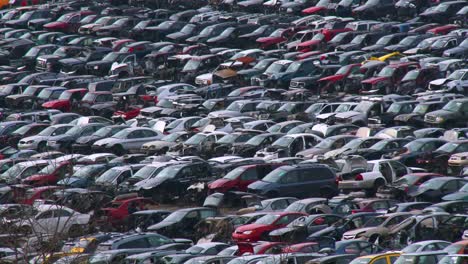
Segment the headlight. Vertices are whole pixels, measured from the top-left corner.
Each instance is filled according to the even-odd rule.
[[[254,231],[250,230],[247,230],[249,231],[244,231],[243,234],[245,235],[249,235]]]
[[[439,123],[444,122],[444,118],[442,117],[438,117],[440,116],[436,117],[435,121],[436,119],[436,123],[437,121]]]
[[[34,142],[32,139],[31,141],[27,141],[26,144],[33,144]]]
[[[291,8],[287,8],[286,12],[291,13],[289,12],[293,12],[293,9]]]

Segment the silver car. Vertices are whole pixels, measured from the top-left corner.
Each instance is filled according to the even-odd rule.
[[[160,132],[149,128],[137,127],[133,127],[131,128],[124,129],[111,137],[103,139],[97,141],[93,144],[92,148],[96,150],[102,150],[111,151],[118,155],[121,155],[128,152],[135,152],[139,151],[143,144],[148,142],[157,140],[161,139],[164,135]]]
[[[73,125],[67,124],[60,124],[58,125],[54,125],[47,128],[42,131],[37,135],[24,138],[19,141],[18,146],[19,149],[29,149],[36,150],[40,152],[46,151],[47,147],[47,140],[52,137],[65,134],[67,131],[73,127]]]

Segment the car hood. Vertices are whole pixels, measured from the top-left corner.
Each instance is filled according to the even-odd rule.
[[[48,141],[52,141],[67,140],[71,140],[72,138],[68,135],[62,134],[64,135],[59,135],[50,137],[49,136]]]
[[[64,22],[51,22],[46,24],[42,27],[46,28],[50,28],[61,27],[68,25],[68,23]]]
[[[260,37],[262,38],[258,38],[256,41],[256,42],[263,43],[278,41],[282,39],[281,37]]]
[[[190,35],[182,32],[174,32],[176,33],[172,33],[166,36],[166,38],[175,39],[177,39],[189,36]]]
[[[323,114],[321,114],[315,117],[318,119],[326,119],[332,116],[336,115],[336,113],[325,113]]]
[[[438,116],[442,117],[446,116],[450,116],[454,113],[449,111],[448,111],[441,109],[442,110],[437,110],[429,113],[426,115],[431,116]]]
[[[90,23],[92,24],[87,24],[80,27],[86,29],[97,27],[95,26],[99,26],[102,24]]]
[[[326,9],[325,7],[317,6],[313,6],[315,7],[311,7],[303,10],[302,13],[307,14],[312,14],[320,11]]]
[[[454,192],[456,193],[449,194],[442,197],[442,200],[447,201],[464,200],[468,200],[468,193],[466,192]]]
[[[55,106],[59,104],[67,103],[69,101],[65,99],[59,100],[58,99],[56,100],[49,101],[43,104],[42,106],[46,108]]]
[[[100,139],[100,137],[91,135],[90,136],[86,136],[80,137],[77,139],[76,139],[75,143],[85,144]]]
[[[256,69],[247,69],[245,70],[241,70],[237,72],[237,75],[245,75],[250,76],[260,73],[260,71]]]
[[[20,141],[28,142],[29,141],[37,141],[47,139],[47,137],[46,136],[34,135],[36,136],[32,136],[21,139]]]
[[[381,81],[389,79],[386,77],[373,77],[362,81],[362,83],[373,84],[377,83]]]
[[[319,82],[324,81],[334,81],[341,80],[345,78],[345,75],[343,74],[336,74],[338,75],[333,75],[322,78],[318,80]]]
[[[302,156],[312,156],[322,154],[326,152],[327,151],[326,149],[312,148],[311,149],[307,149],[299,152],[295,155]]]
[[[156,148],[156,149],[164,147],[168,147],[176,145],[178,143],[163,141],[153,141],[153,142],[145,144],[145,145],[150,146],[155,146]]]
[[[52,176],[49,174],[36,174],[25,178],[24,180],[27,181],[33,181],[43,179],[41,178]]]
[[[213,182],[212,181],[209,185],[210,188],[216,189],[214,188],[226,187],[227,182],[228,183],[231,183],[232,181],[228,179],[220,178],[222,179],[218,179]]]
[[[173,225],[177,223],[178,222],[167,221],[163,221],[159,223],[151,226],[147,229],[152,230],[157,230],[165,228]]]
[[[267,182],[260,180],[255,182],[248,185],[249,190],[250,189],[263,189],[263,188],[272,184],[274,183]]]
[[[99,146],[110,144],[111,143],[122,142],[122,139],[112,138],[108,137],[110,138],[105,138],[97,141],[93,144]]]
[[[57,182],[57,185],[70,185],[83,180],[82,178],[76,177],[68,177],[65,179],[61,180]]]
[[[240,112],[225,110],[218,110],[220,111],[216,111],[209,113],[210,118],[211,117],[233,117],[240,116],[241,114]]]
[[[243,232],[251,230],[255,230],[257,229],[266,227],[266,225],[261,224],[257,224],[253,223],[255,224],[250,224],[241,226],[236,229],[235,232]]]
[[[295,227],[283,227],[285,228],[280,228],[273,231],[268,234],[271,236],[280,236],[287,233],[294,231],[295,231],[299,228]]]
[[[363,114],[362,113],[354,111],[347,111],[349,112],[337,113],[335,116],[338,118],[348,118],[353,117],[359,115]]]
[[[96,66],[107,65],[111,66],[112,64],[112,62],[106,61],[91,61],[93,62],[88,62],[87,65],[91,67]]]
[[[310,40],[308,41],[302,42],[297,45],[299,47],[306,47],[311,45],[315,45],[321,42],[321,40]]]
[[[121,26],[113,25],[107,25],[109,26],[104,26],[99,28],[98,31],[103,31],[108,30],[119,29],[120,27]]]
[[[86,63],[82,60],[77,58],[67,58],[65,59],[61,59],[59,62],[63,64],[74,65]]]
[[[455,54],[467,51],[467,48],[461,47],[457,47],[449,49],[444,52],[444,55],[448,55]]]
[[[352,235],[354,236],[360,233],[365,232],[366,232],[375,228],[376,227],[368,227],[366,228],[361,228],[352,230],[344,233],[344,236],[348,236]]]
[[[449,80],[445,78],[440,78],[442,79],[437,79],[430,82],[430,85],[442,85],[446,83],[448,80],[449,82]]]

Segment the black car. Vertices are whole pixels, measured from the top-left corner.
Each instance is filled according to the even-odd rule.
[[[393,158],[395,160],[397,160],[409,167],[419,166],[418,159],[434,151],[446,143],[448,142],[442,139],[430,138],[421,138],[413,141],[409,143],[404,146],[408,151]]]
[[[211,169],[208,163],[204,162],[194,162],[187,164],[177,164],[163,169],[157,176],[141,185],[141,191],[144,196],[148,196],[157,201],[169,201],[175,199],[184,199],[187,194],[187,188],[192,184],[198,181],[202,181],[211,176]]]
[[[45,45],[41,45],[35,46],[29,49],[22,58],[22,63],[23,69],[27,70],[31,70],[34,69],[37,57],[44,55],[49,55],[53,53],[54,51],[58,49],[58,46],[53,44],[43,44]]]
[[[208,26],[213,25],[214,23],[210,21],[204,21],[206,22],[198,23],[194,24],[196,23],[185,24],[182,28],[177,31],[173,33],[167,34],[166,37],[169,41],[173,41],[177,43],[179,43],[183,42],[187,39],[197,34],[203,29]]]
[[[443,2],[436,6],[432,8],[428,8],[427,10],[420,14],[418,15],[424,20],[430,22],[435,22],[444,23],[449,18],[453,16],[462,8],[466,5],[466,1],[449,1],[447,2]]]
[[[168,35],[172,33],[179,32],[186,24],[185,22],[173,21],[168,20],[170,21],[165,21],[156,26],[151,27],[147,27],[144,29],[142,34],[144,34],[146,40],[149,40],[154,42],[161,41]]]
[[[251,139],[244,143],[238,144],[234,144],[232,147],[232,154],[241,156],[242,157],[252,157],[259,150],[265,147],[270,145],[279,138],[285,134],[279,133],[266,133],[264,134],[258,135],[252,138]]]
[[[98,47],[89,49],[84,50],[78,55],[71,58],[62,59],[58,61],[59,65],[60,71],[66,74],[85,74],[86,70],[85,66],[87,62],[99,60],[102,60],[104,56],[105,56],[111,52],[111,48]]]
[[[438,177],[427,181],[419,186],[415,191],[408,193],[408,196],[415,199],[423,201],[434,202],[440,202],[443,196],[456,192],[468,182],[466,179],[454,177]]]
[[[427,34],[424,34],[420,35],[414,35],[408,36],[401,40],[398,44],[386,46],[384,49],[389,52],[402,52],[407,50],[413,48],[423,40],[427,38],[431,37],[434,35]]]
[[[22,63],[21,62],[22,58],[26,53],[31,48],[35,45],[33,41],[26,39],[18,39],[6,45],[1,46],[0,55],[0,65],[6,65],[17,66]]]
[[[386,46],[397,44],[403,39],[409,35],[406,33],[393,33],[395,34],[390,34],[382,36],[374,45],[368,46],[361,49],[364,51],[370,52],[373,51],[382,51],[384,50]]]
[[[114,62],[119,62],[126,58],[131,53],[123,52],[110,52],[101,59],[100,60],[90,61],[86,63],[84,67],[85,67],[87,73],[89,74],[93,74],[99,76],[104,76],[108,74],[111,67]]]
[[[214,217],[218,215],[218,212],[212,208],[200,207],[198,208],[192,208],[180,209],[172,213],[163,220],[157,224],[148,227],[148,231],[155,231],[161,234],[166,235],[170,237],[174,237],[195,238],[195,226],[201,221],[209,217]]]
[[[53,17],[50,11],[51,10],[43,9],[39,9],[35,10],[32,10],[24,13],[17,19],[7,21],[5,24],[6,27],[19,28],[25,28],[28,26],[28,22],[32,20],[39,19],[45,19]]]
[[[394,0],[368,0],[365,4],[353,9],[353,14],[354,14],[360,18],[363,19],[363,18],[368,19],[375,19],[380,18],[388,14],[396,13],[395,12]]]

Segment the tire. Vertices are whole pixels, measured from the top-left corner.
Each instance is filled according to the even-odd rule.
[[[82,226],[78,225],[72,225],[68,231],[68,235],[71,237],[76,237],[81,236],[84,232],[84,228]]]
[[[115,145],[117,146],[112,147],[112,150],[116,155],[121,156],[125,154],[125,152],[124,148],[120,145]]]
[[[39,143],[37,148],[38,152],[45,152],[47,149],[46,142],[41,142]]]

